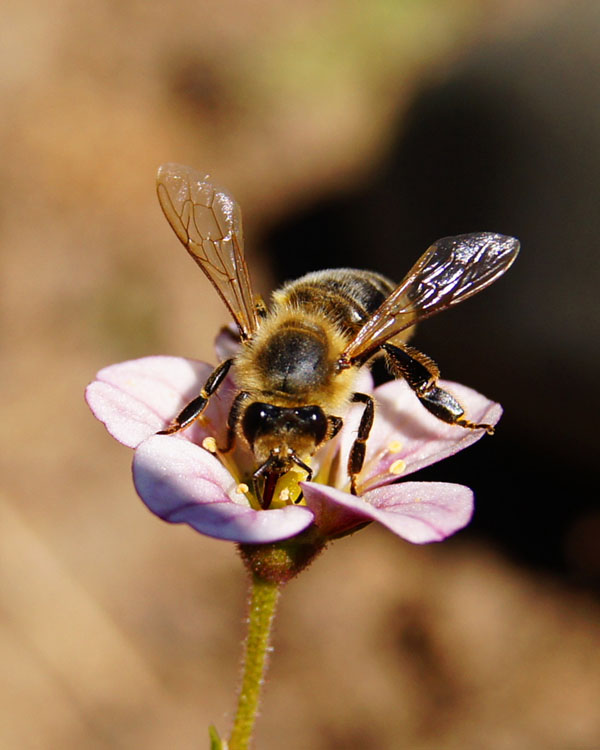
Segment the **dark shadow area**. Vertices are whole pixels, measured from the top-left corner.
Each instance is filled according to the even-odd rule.
[[[324,200],[273,228],[265,243],[280,281],[320,268],[346,266],[376,270],[398,281],[433,240],[443,236],[483,230],[518,236],[522,244],[521,256],[508,274],[489,289],[455,309],[422,324],[413,343],[437,361],[445,378],[467,384],[504,404],[505,415],[494,438],[485,438],[471,450],[415,476],[419,479],[455,481],[473,486],[477,494],[477,513],[467,535],[485,537],[523,563],[553,571],[587,587],[600,582],[600,554],[594,541],[600,513],[593,467],[597,443],[600,318],[597,299],[600,276],[600,53],[595,33],[589,32],[584,13],[555,20],[545,31],[510,44],[479,50],[444,82],[423,92],[399,132],[397,142],[370,182],[351,192]]]

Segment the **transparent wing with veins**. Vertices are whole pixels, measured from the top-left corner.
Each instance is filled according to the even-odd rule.
[[[230,311],[243,339],[251,338],[258,326],[256,308],[248,271],[243,252],[243,238],[241,213],[238,205],[228,193],[212,184],[209,178],[188,167],[176,164],[165,164],[159,168],[157,176],[157,191],[159,202],[168,221],[179,239],[212,283]]]
[[[474,233],[440,239],[429,247],[398,286],[365,323],[341,356],[341,361],[349,362],[367,358],[387,341],[419,321],[459,303],[490,285],[509,268],[519,252],[519,243],[515,238],[493,233]]]

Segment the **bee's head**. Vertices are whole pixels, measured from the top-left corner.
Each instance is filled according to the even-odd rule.
[[[262,508],[269,508],[277,480],[295,465],[311,472],[302,459],[312,455],[320,443],[326,439],[328,432],[328,419],[320,406],[307,406],[288,408],[260,402],[255,402],[248,407],[241,421],[241,427],[244,436],[252,448],[258,467],[254,475],[255,480],[264,479],[264,488],[261,501]]]
[[[328,430],[328,420],[322,408],[318,406],[306,406],[287,408],[261,402],[255,402],[246,409],[241,421],[242,432],[251,447],[258,462],[263,464],[275,449],[283,456],[290,449],[299,456],[311,456],[318,445],[325,440]]]

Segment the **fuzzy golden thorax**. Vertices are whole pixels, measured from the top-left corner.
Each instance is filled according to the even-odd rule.
[[[234,377],[239,388],[250,393],[253,399],[283,407],[320,405],[326,414],[344,412],[349,402],[358,370],[354,368],[338,371],[336,366],[340,355],[347,343],[347,339],[335,324],[320,316],[312,315],[302,310],[276,308],[266,318],[252,340],[244,344],[234,363]]]

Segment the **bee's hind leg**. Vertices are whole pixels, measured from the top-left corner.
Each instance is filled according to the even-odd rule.
[[[382,346],[387,354],[388,363],[392,371],[396,376],[404,378],[428,411],[441,420],[450,424],[455,424],[468,429],[485,429],[488,434],[494,434],[494,426],[484,423],[476,423],[466,419],[464,410],[458,401],[448,392],[436,386],[440,372],[436,364],[428,357],[412,347],[399,347],[387,343]]]
[[[206,407],[210,398],[215,392],[224,380],[233,362],[233,359],[227,359],[215,368],[209,377],[201,390],[199,395],[187,404],[181,412],[171,422],[166,429],[160,431],[156,434],[163,435],[167,435],[176,433],[192,424],[202,413]]]

